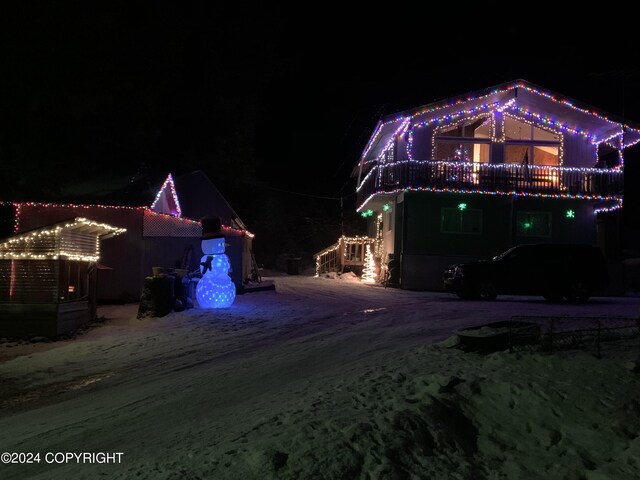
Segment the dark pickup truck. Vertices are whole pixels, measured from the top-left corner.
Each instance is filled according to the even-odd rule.
[[[600,292],[608,287],[609,280],[606,262],[599,248],[590,245],[546,244],[516,246],[495,257],[491,260],[452,265],[446,269],[443,276],[444,288],[462,298],[478,298],[486,300],[494,300],[498,294],[541,295],[549,301],[558,301],[565,297],[572,302],[586,302],[594,292]]]

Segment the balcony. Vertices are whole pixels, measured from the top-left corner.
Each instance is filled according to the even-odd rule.
[[[357,191],[359,208],[375,194],[389,194],[408,189],[453,192],[515,194],[551,196],[569,196],[575,198],[607,199],[611,197],[621,196],[623,191],[623,174],[622,170],[587,168],[568,168],[537,165],[470,163],[439,161],[405,161],[374,167],[365,177]]]

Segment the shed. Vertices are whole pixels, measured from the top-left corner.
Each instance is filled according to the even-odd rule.
[[[227,254],[230,258],[232,269],[230,275],[235,284],[238,293],[243,293],[245,281],[252,275],[251,243],[254,235],[248,231],[237,215],[204,173],[194,172],[175,180],[170,173],[159,187],[154,199],[149,206],[139,206],[83,203],[10,202],[14,209],[14,231],[18,233],[52,224],[76,216],[89,217],[96,221],[127,229],[127,235],[121,236],[105,244],[98,271],[97,298],[99,303],[139,301],[144,278],[151,274],[153,267],[179,268],[193,271],[198,269],[201,256],[201,225],[197,219],[204,214],[220,216],[228,243]],[[131,192],[116,189],[106,200],[127,199]],[[145,190],[140,187],[142,196],[146,198]]]
[[[0,336],[42,336],[51,337],[72,332],[95,317],[96,293],[96,268],[100,255],[100,241],[121,234],[127,230],[81,217],[76,217],[67,220],[17,234],[0,242]]]

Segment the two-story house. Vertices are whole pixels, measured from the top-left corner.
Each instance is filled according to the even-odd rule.
[[[518,80],[472,94],[446,100],[389,116],[380,120],[352,174],[357,177],[357,210],[369,220],[369,235],[377,239],[375,250],[384,264],[391,255],[400,261],[399,282],[404,289],[440,289],[442,270],[449,264],[471,259],[488,258],[513,245],[525,243],[584,243],[600,245],[605,251],[623,201],[623,179],[624,149],[640,141],[640,129],[522,80]]]

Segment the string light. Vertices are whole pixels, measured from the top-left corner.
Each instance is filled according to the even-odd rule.
[[[39,208],[83,209],[88,210],[95,208],[135,211],[139,211],[145,214],[165,217],[169,218],[173,221],[178,221],[189,224],[200,225],[200,222],[186,217],[179,217],[169,214],[152,210],[147,206],[126,206],[93,204],[74,204],[39,202],[14,202],[0,201],[0,205],[9,205],[13,206],[15,215],[14,224],[14,232],[18,232],[20,225],[20,220],[24,207]],[[249,231],[228,226],[221,227],[230,233],[238,235],[245,235],[251,239],[256,235]]]
[[[439,134],[442,130],[447,129],[468,123],[472,123],[477,120],[484,119],[489,119],[491,123],[490,135],[491,141],[495,141],[495,136],[493,120],[493,114],[484,113],[474,116],[461,118],[461,119],[450,124],[437,126],[434,130],[432,137],[432,158],[436,159],[436,143],[439,138]],[[472,143],[468,140],[475,137],[460,137],[460,143]]]
[[[362,204],[358,210],[368,203],[374,197],[380,195],[391,195],[403,192],[431,192],[444,193],[467,194],[495,195],[508,196],[517,196],[537,198],[556,199],[600,200],[613,201],[619,203],[616,205],[596,210],[596,213],[603,211],[611,211],[622,207],[622,199],[618,197],[606,195],[595,195],[559,193],[518,192],[514,190],[508,191],[501,191],[497,190],[491,191],[486,191],[478,189],[469,189],[447,188],[423,186],[425,187],[402,187],[394,189],[390,191],[376,192],[372,193]]]
[[[601,120],[617,125],[617,123],[604,116],[597,113],[584,108],[579,107],[575,105],[571,102],[567,100],[563,99],[559,99],[550,93],[542,91],[520,82],[515,85],[515,87],[523,89],[529,92],[537,95],[542,96],[554,102],[559,103],[565,106],[569,107],[574,110],[594,116]]]
[[[361,279],[363,283],[371,284],[375,283],[376,279],[375,268],[375,263],[371,249],[370,244],[366,244],[366,250],[364,262],[364,266],[362,275]]]
[[[370,176],[373,175],[379,166],[380,165],[377,165],[372,168],[362,180],[360,184],[356,188],[356,192],[358,192],[362,187]]]
[[[152,210],[148,207],[143,207],[142,209],[147,215],[163,217],[169,219],[172,221],[178,221],[187,224],[200,225],[200,222],[196,220],[190,219],[186,217],[177,217],[173,215],[162,212]]]
[[[157,194],[150,208],[154,210],[159,200],[164,196],[167,200],[168,204],[169,197],[165,193],[168,188],[172,197],[170,197],[173,201],[173,208],[170,204],[169,206],[171,216],[181,217],[182,213],[180,205],[171,173],[169,173],[165,181],[160,189]]]
[[[621,139],[619,147],[615,147],[619,152],[621,166],[623,162],[623,155],[622,150],[640,142],[640,130],[611,120],[605,116],[591,110],[574,105],[571,101],[559,98],[549,93],[530,86],[524,82],[518,81],[476,96],[472,95],[462,98],[458,98],[440,105],[425,107],[415,112],[397,116],[391,120],[379,123],[378,127],[368,144],[361,158],[365,158],[385,126],[391,123],[402,122],[400,126],[387,142],[382,151],[388,149],[400,132],[404,135],[408,130],[406,148],[407,159],[413,159],[412,150],[414,138],[413,128],[420,128],[430,124],[446,122],[457,118],[462,114],[468,114],[482,110],[491,110],[498,112],[509,110],[515,111],[521,114],[526,118],[534,118],[540,124],[558,128],[563,132],[568,132],[586,137],[595,145],[610,141],[618,137],[623,137],[625,131],[635,133],[627,138],[627,144]],[[497,95],[520,89],[532,94],[536,95],[575,111],[595,117],[621,129],[606,137],[599,137],[591,132],[565,124],[560,121],[517,105],[518,97],[513,97],[502,103],[496,101],[448,114],[436,118],[424,119],[411,125],[415,119],[435,114],[439,111],[455,107],[470,102],[476,102],[488,99],[495,100]],[[491,119],[492,125],[492,141],[501,142],[504,137],[496,134],[496,120],[494,114]],[[502,122],[501,128],[504,129],[504,122]]]
[[[592,141],[594,144],[600,142],[593,141],[596,137],[590,133],[584,130],[570,127],[558,121],[551,118],[535,112],[533,112],[524,107],[513,104],[507,108],[510,110],[514,110],[525,116],[525,118],[530,117],[534,118],[543,125],[548,125],[559,128],[560,130],[581,135]]]
[[[132,211],[139,210],[144,210],[149,207],[124,206],[93,204],[76,204],[70,203],[66,204],[62,203],[40,202],[35,202],[29,201],[25,202],[5,201],[0,201],[0,205],[9,205],[14,207],[14,233],[18,232],[20,228],[20,219],[22,215],[24,207],[49,208],[57,208],[80,209],[89,210],[93,208],[107,209],[126,210]]]
[[[99,258],[99,239],[106,235],[118,235],[127,231],[123,228],[115,227],[110,225],[93,221],[79,216],[71,222],[64,223],[15,236],[0,244],[0,258],[34,260],[65,258],[69,260],[96,262]],[[76,244],[73,238],[64,237],[66,233],[77,229],[86,227],[98,228],[98,232],[84,231],[79,233],[86,235],[95,235],[94,252],[82,252],[82,246]]]
[[[564,136],[558,131],[543,125],[538,124],[529,120],[505,113],[504,116],[512,119],[516,121],[522,122],[528,125],[548,132],[559,137],[558,154],[558,165],[563,165],[564,161]],[[508,143],[505,132],[503,135],[503,142]],[[531,145],[535,145],[535,141],[532,137]],[[506,122],[502,122],[504,132],[504,123]]]
[[[148,208],[144,206],[124,206],[114,205],[92,204],[57,203],[53,202],[41,202],[25,201],[21,202],[11,201],[0,201],[0,205],[11,205],[15,207],[41,207],[64,208],[88,209],[97,208],[127,210],[138,210]]]
[[[504,93],[514,89],[516,85],[512,85],[504,89],[495,89],[488,93],[478,96],[469,96],[465,98],[459,98],[448,103],[440,106],[435,106],[429,107],[423,110],[410,115],[409,119],[413,119],[420,116],[433,113],[440,110],[450,108],[467,102],[481,100],[497,94]]]
[[[531,164],[526,168],[534,170],[555,170],[559,172],[604,173],[615,176],[619,176],[623,175],[623,171],[614,169],[606,169],[594,167],[570,167],[564,166],[560,167],[544,165],[539,165]],[[474,165],[472,162],[441,161],[421,160],[402,160],[396,162],[374,167],[374,171],[393,167],[404,164],[408,164],[423,165],[428,164],[461,167],[467,166],[469,168]],[[481,168],[496,169],[509,169],[520,165],[511,163],[483,163]]]
[[[418,128],[423,128],[430,125],[436,124],[444,126],[449,126],[450,121],[460,118],[463,122],[471,115],[477,112],[488,111],[493,107],[497,105],[496,103],[489,103],[470,108],[469,109],[459,110],[453,113],[439,117],[426,120],[413,124],[413,127]],[[413,128],[409,132],[406,151],[408,159],[413,161],[412,151],[414,138],[413,135]],[[484,115],[476,115],[470,118],[479,118]],[[484,117],[488,117],[492,113],[485,113]],[[448,122],[444,124],[443,122]]]
[[[320,259],[324,256],[337,250],[346,245],[361,244],[367,244],[374,243],[376,240],[367,236],[357,236],[349,237],[342,235],[335,244],[323,250],[315,255],[316,261],[316,277],[319,276],[321,264]],[[343,251],[343,257],[346,257],[346,248]]]
[[[398,121],[399,119],[397,120],[391,120],[383,123],[379,123],[377,127],[364,150],[362,154],[362,158],[365,158],[369,151],[372,147],[374,145],[375,141],[384,127],[389,124]]]
[[[380,160],[385,154],[388,149],[394,145],[396,139],[400,136],[404,135],[409,127],[410,121],[409,119],[404,119],[400,126],[396,130],[390,137],[386,144],[381,150],[381,152],[375,160]]]
[[[438,107],[432,107],[412,114],[409,118],[413,118],[434,112],[445,108],[449,108],[456,105],[473,101],[477,101],[497,94],[506,93],[517,88],[524,90],[535,95],[541,96],[555,103],[557,103],[576,111],[594,116],[600,120],[616,125],[621,125],[611,120],[605,116],[593,111],[575,105],[571,102],[567,100],[557,98],[550,93],[535,88],[523,82],[519,81],[501,88],[497,88],[488,93],[477,96],[469,96],[463,99],[458,99],[445,105]],[[640,130],[624,125],[629,130],[640,132]],[[628,144],[623,147],[627,148]]]
[[[19,223],[21,212],[22,205],[20,204],[13,204],[14,210],[14,233],[17,233],[19,229]]]
[[[594,209],[594,214],[605,213],[613,212],[618,210],[622,208],[623,204],[623,203],[622,199],[616,199],[617,203],[613,205],[609,206],[598,207]]]
[[[374,253],[376,257],[380,258],[383,256],[384,244],[382,232],[383,222],[383,213],[379,213],[376,219],[376,229]],[[385,204],[386,206],[390,204]]]

